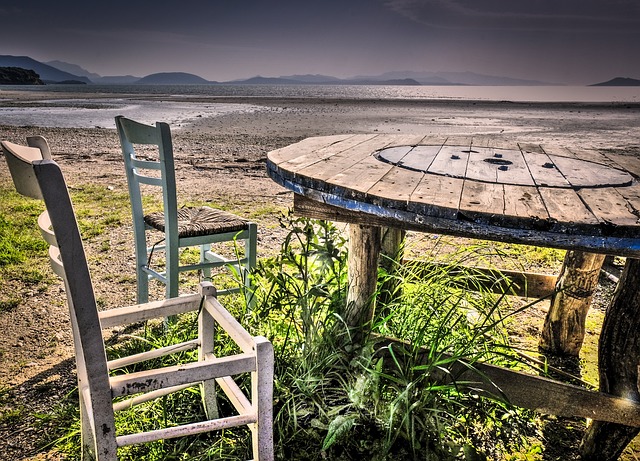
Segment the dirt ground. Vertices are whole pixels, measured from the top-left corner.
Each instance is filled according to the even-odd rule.
[[[433,101],[429,102],[401,101],[270,100],[242,101],[208,98],[212,102],[247,102],[260,105],[265,109],[251,113],[237,113],[201,120],[173,131],[179,194],[179,201],[204,200],[227,204],[234,210],[271,207],[275,212],[259,220],[259,251],[261,257],[277,251],[283,235],[277,224],[277,210],[285,210],[291,205],[292,195],[268,178],[264,169],[267,152],[310,136],[344,133],[413,133],[459,135],[472,133],[496,135],[525,142],[562,144],[640,153],[640,104],[545,104]],[[24,301],[16,308],[0,314],[0,388],[5,393],[0,399],[0,411],[19,410],[30,415],[16,424],[0,423],[0,460],[45,459],[46,455],[37,453],[34,423],[38,414],[50,410],[75,384],[71,337],[62,284],[54,283],[41,293],[15,283],[12,287]],[[60,164],[70,186],[88,183],[127,192],[116,130],[106,128],[76,129],[0,126],[0,139],[23,143],[27,135],[42,134],[49,140],[55,160]],[[134,280],[132,234],[127,224],[109,233],[110,249],[108,257],[95,258],[101,241],[86,242],[97,297],[114,306],[132,304],[135,298],[135,282],[113,283],[112,273],[130,272]],[[0,92],[0,104],[6,99],[29,99],[37,96]],[[0,163],[0,184],[11,184],[3,159]],[[38,98],[54,97],[41,93]]]

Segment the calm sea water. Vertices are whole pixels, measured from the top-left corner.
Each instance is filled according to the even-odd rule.
[[[262,110],[259,106],[243,104],[161,101],[162,95],[194,98],[212,96],[237,97],[240,103],[242,98],[307,98],[428,100],[469,100],[531,102],[561,102],[640,103],[640,87],[539,86],[531,87],[431,86],[342,85],[240,85],[220,84],[216,85],[58,85],[36,86],[5,86],[0,89],[0,124],[19,126],[26,125],[87,128],[96,126],[114,128],[114,116],[120,114],[148,123],[161,119],[177,127],[199,117],[212,117],[230,112]],[[58,97],[39,102],[37,107],[19,105],[1,98],[4,89],[38,92],[60,93]],[[74,99],[65,99],[65,94],[75,93]],[[87,96],[78,100],[77,94]]]

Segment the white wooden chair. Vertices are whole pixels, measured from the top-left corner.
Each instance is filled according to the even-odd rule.
[[[43,236],[50,246],[49,252],[52,270],[64,280],[71,320],[77,366],[83,459],[117,460],[117,447],[244,425],[252,430],[254,459],[273,460],[272,407],[273,377],[273,350],[270,342],[263,337],[252,337],[218,302],[214,286],[207,281],[200,284],[199,294],[184,295],[176,298],[98,312],[91,279],[76,219],[66,184],[59,166],[53,160],[41,158],[46,153],[38,148],[2,142],[2,146],[16,189],[22,194],[35,198],[43,198],[47,209],[37,220]],[[102,329],[176,315],[191,311],[198,311],[199,339],[111,361],[107,361]],[[208,420],[136,434],[117,435],[113,412],[192,386],[199,386]],[[109,374],[112,370],[173,353],[198,348],[198,361],[180,365],[116,375]],[[215,324],[225,330],[242,351],[234,356],[214,357],[213,346]],[[236,415],[218,418],[216,400],[216,383],[226,394],[237,411]],[[231,377],[241,373],[251,373],[251,392],[248,398]],[[113,404],[113,398],[130,397]]]
[[[170,128],[166,123],[158,122],[153,126],[142,124],[119,115],[115,119],[123,154],[132,210],[136,253],[136,271],[138,290],[138,302],[146,302],[148,298],[148,283],[150,279],[156,279],[166,284],[166,297],[170,298],[179,295],[179,271],[203,270],[206,278],[210,273],[211,268],[231,265],[235,266],[243,277],[249,304],[253,301],[249,271],[256,266],[257,236],[257,224],[233,214],[208,207],[177,207],[176,185],[172,142]],[[144,185],[160,186],[163,198],[163,211],[145,214],[143,205]],[[244,242],[244,255],[237,258],[224,256],[211,250],[211,245],[220,242]],[[200,249],[200,263],[180,265],[179,249],[197,245]],[[151,253],[164,250],[166,261],[164,271],[151,268]],[[146,232],[151,230],[159,231],[164,238],[164,245],[149,246]],[[143,158],[135,149],[145,145],[152,146],[155,151],[151,160]],[[220,290],[219,295],[235,292],[240,288],[231,288],[226,290]]]

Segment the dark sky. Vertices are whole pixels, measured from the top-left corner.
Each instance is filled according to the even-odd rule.
[[[357,75],[372,75],[394,70],[434,71],[466,71],[559,83],[589,84],[620,76],[640,79],[640,0],[314,0],[189,0],[171,1],[113,0],[106,2],[3,0],[0,6],[0,54],[25,55],[41,61],[59,60],[79,65],[101,75],[146,75],[157,72],[181,71],[193,73],[210,80],[222,81],[259,75],[268,76],[317,73],[346,77]]]

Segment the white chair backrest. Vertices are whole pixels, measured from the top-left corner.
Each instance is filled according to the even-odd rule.
[[[49,159],[41,159],[40,149],[26,147],[7,142],[2,142],[2,147],[6,157],[16,189],[20,192],[31,197],[44,199],[47,211],[38,220],[42,233],[51,246],[49,252],[52,266],[55,272],[62,277],[65,283],[74,338],[77,366],[80,398],[85,400],[92,410],[93,424],[102,430],[115,432],[115,426],[107,362],[102,333],[93,287],[77,221],[64,177],[57,163]],[[110,448],[116,453],[115,439]]]

